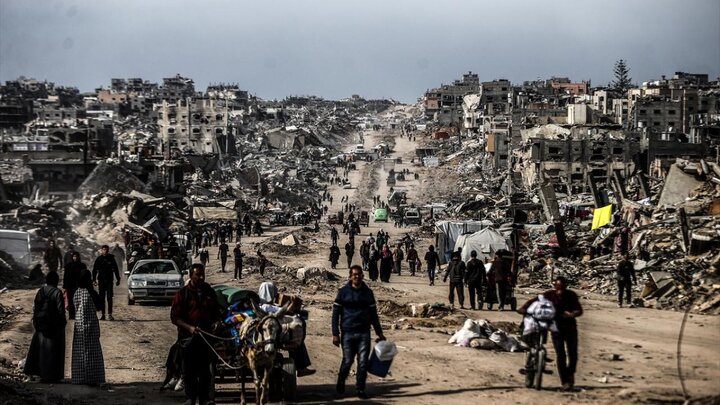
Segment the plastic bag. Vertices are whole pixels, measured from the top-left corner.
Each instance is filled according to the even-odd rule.
[[[380,361],[391,361],[398,352],[397,348],[394,342],[386,341],[377,342],[374,348],[375,353]]]
[[[478,333],[463,328],[457,332],[449,339],[448,343],[452,344],[456,344],[458,346],[469,347],[471,340],[481,337]]]

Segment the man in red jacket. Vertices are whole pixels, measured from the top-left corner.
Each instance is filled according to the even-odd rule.
[[[190,271],[190,282],[176,293],[172,303],[171,314],[171,322],[177,326],[179,342],[183,353],[183,367],[185,386],[185,392],[188,399],[187,403],[194,404],[197,399],[201,405],[210,404],[211,385],[213,384],[212,366],[215,356],[210,347],[199,334],[212,331],[214,323],[220,320],[220,312],[215,292],[209,284],[205,283],[205,269],[200,263],[194,263]]]

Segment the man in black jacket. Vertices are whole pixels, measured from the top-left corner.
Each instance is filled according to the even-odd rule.
[[[451,256],[451,261],[447,266],[445,274],[443,278],[443,282],[447,282],[448,278],[450,279],[449,286],[449,304],[454,307],[454,294],[457,290],[459,304],[461,309],[464,309],[464,289],[463,284],[465,277],[465,264],[461,259],[461,254],[458,252],[453,252]]]
[[[338,346],[342,343],[343,357],[339,372],[336,388],[338,395],[345,393],[345,382],[356,356],[358,361],[356,380],[357,396],[362,399],[368,398],[365,392],[368,362],[370,351],[370,328],[373,327],[377,336],[377,341],[385,340],[377,311],[375,298],[372,291],[363,281],[363,271],[361,266],[355,265],[350,267],[349,282],[339,290],[333,305],[332,318],[333,345]]]
[[[486,273],[484,265],[477,257],[477,252],[473,249],[470,254],[471,258],[466,264],[466,270],[465,281],[468,286],[471,309],[476,310],[476,294],[477,296],[477,309],[482,309],[483,305],[482,287],[486,277]]]
[[[101,248],[101,254],[96,259],[94,263],[92,272],[93,282],[98,286],[101,303],[100,307],[102,314],[100,320],[105,320],[106,309],[105,302],[107,299],[107,306],[108,320],[113,321],[114,319],[112,314],[113,310],[113,275],[115,278],[115,285],[118,286],[121,278],[117,264],[113,255],[109,253],[109,246],[104,244]]]
[[[623,260],[619,262],[616,272],[616,276],[618,287],[618,307],[622,307],[624,293],[625,293],[626,302],[631,309],[634,305],[632,303],[631,289],[633,285],[637,283],[636,275],[633,262],[629,259],[629,255],[627,252],[623,254]]]

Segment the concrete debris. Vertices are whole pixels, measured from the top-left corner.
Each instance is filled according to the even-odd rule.
[[[280,243],[284,246],[294,246],[298,244],[298,242],[296,238],[293,234],[289,234],[282,239]]]
[[[332,279],[327,270],[323,268],[313,267],[308,268],[300,268],[297,270],[296,277],[303,282],[315,279],[324,280],[328,280]]]
[[[423,147],[431,147],[458,179],[452,192],[429,189],[427,202],[444,198],[449,216],[444,218],[452,227],[435,222],[435,233],[446,260],[461,235],[489,228],[503,235],[512,253],[507,259],[516,262],[516,280],[519,287],[552,288],[551,276],[566,276],[572,286],[608,295],[617,293],[616,269],[622,252],[629,251],[638,277],[634,295],[643,295],[635,304],[663,309],[673,309],[716,314],[720,313],[717,297],[720,291],[712,286],[718,284],[717,263],[720,257],[720,166],[705,160],[678,160],[670,163],[664,178],[632,175],[636,170],[628,166],[603,179],[610,192],[599,188],[599,179],[585,177],[585,183],[569,181],[570,174],[548,176],[550,165],[541,169],[551,194],[542,193],[541,184],[526,180],[539,177],[519,158],[507,171],[498,166],[497,153],[476,153],[478,141],[466,139],[458,151],[457,140],[439,140],[425,138]],[[536,133],[526,135],[526,141],[537,139],[556,141],[561,134],[579,142],[612,143],[621,139],[616,131],[593,130],[583,134],[556,129],[538,138]],[[592,230],[593,209],[612,204],[613,214],[609,224]],[[479,256],[492,255],[493,249],[489,246],[478,250]],[[536,148],[555,151],[554,146],[536,144]],[[558,162],[566,158],[558,155]]]

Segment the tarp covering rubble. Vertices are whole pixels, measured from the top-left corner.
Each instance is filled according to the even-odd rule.
[[[236,221],[238,218],[238,212],[232,209],[224,207],[202,207],[194,206],[193,209],[193,218],[197,220],[216,221],[221,220]]]

